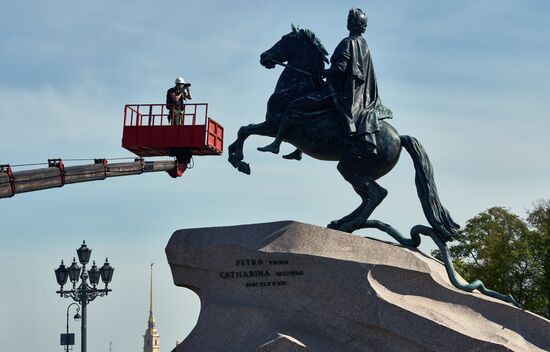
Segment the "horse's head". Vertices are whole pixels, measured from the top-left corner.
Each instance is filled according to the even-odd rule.
[[[306,29],[300,29],[292,25],[292,31],[284,36],[268,50],[262,53],[260,57],[260,64],[267,68],[274,68],[277,63],[287,62],[293,66],[313,72],[323,68],[324,66],[323,62],[329,62],[326,58],[328,54],[323,46],[317,38],[314,33]]]

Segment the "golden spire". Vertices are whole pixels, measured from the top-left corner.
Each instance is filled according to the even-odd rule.
[[[160,352],[160,336],[156,327],[156,323],[154,318],[153,311],[154,306],[153,303],[154,296],[153,295],[153,262],[150,265],[150,309],[148,323],[148,327],[145,332],[144,339],[144,352]]]
[[[150,308],[149,321],[149,327],[154,329],[155,325],[155,320],[153,314],[153,267],[154,263],[151,263],[150,266]]]

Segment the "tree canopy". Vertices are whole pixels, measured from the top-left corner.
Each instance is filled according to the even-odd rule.
[[[456,240],[450,247],[457,271],[468,281],[480,278],[488,288],[500,292],[510,294],[527,309],[550,318],[550,199],[534,203],[534,208],[527,213],[527,218],[523,219],[503,207],[494,207],[480,213],[468,220],[464,228],[460,230]],[[440,256],[439,251],[433,251],[436,257]]]

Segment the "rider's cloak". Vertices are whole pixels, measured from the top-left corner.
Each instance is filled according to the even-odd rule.
[[[337,99],[339,112],[347,121],[349,128],[349,132],[356,132],[358,136],[376,146],[376,141],[374,135],[379,129],[378,119],[391,118],[391,111],[383,107],[379,100],[377,83],[370,51],[366,41],[361,35],[351,35],[342,40],[336,48],[331,58],[331,66],[327,73],[328,78],[334,90]]]

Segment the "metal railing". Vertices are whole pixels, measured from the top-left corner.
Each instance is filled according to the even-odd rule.
[[[124,126],[174,126],[176,121],[174,109],[169,109],[166,104],[130,104],[125,105],[124,114]],[[207,125],[208,117],[208,103],[197,103],[195,104],[183,104],[183,123],[177,126]]]

